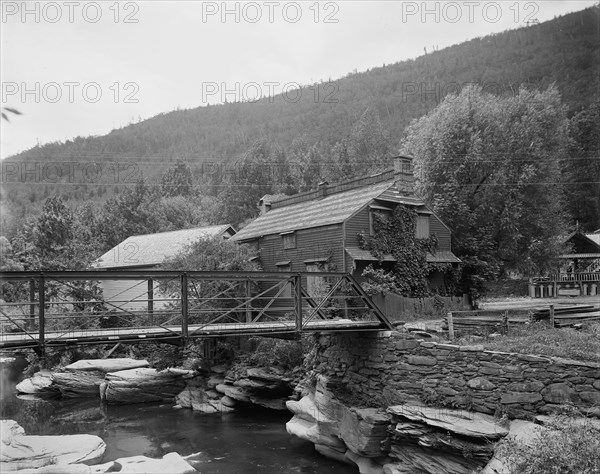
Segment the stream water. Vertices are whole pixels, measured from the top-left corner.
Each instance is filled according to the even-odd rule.
[[[156,458],[173,451],[186,455],[200,452],[201,456],[191,464],[202,474],[247,474],[328,473],[355,474],[357,469],[325,458],[315,451],[313,444],[287,434],[285,424],[292,414],[261,410],[220,415],[202,415],[188,409],[174,410],[171,404],[141,404],[121,406],[105,406],[97,399],[65,399],[51,400],[17,396],[15,386],[22,377],[24,361],[18,360],[12,364],[0,363],[0,418],[16,420],[30,435],[56,435],[86,433],[100,436],[107,444],[103,463],[122,457],[141,455]]]

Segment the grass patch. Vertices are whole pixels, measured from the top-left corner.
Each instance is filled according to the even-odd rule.
[[[476,342],[482,344],[486,350],[490,350],[559,357],[576,360],[600,362],[600,323],[591,323],[578,330],[567,328],[552,328],[548,322],[544,321],[527,324],[510,326],[508,335],[500,335],[493,338],[487,337]],[[470,344],[474,342],[472,337],[466,336],[453,341],[457,344]]]
[[[600,474],[600,429],[588,419],[565,416],[558,416],[550,423],[547,430],[540,433],[529,443],[520,443],[510,440],[504,443],[501,448],[511,473],[526,474]]]

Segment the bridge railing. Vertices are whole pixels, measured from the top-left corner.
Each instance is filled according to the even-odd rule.
[[[391,327],[389,322],[352,276],[347,274],[327,272],[314,273],[268,272],[180,272],[151,270],[147,271],[23,272],[0,272],[0,347],[43,347],[48,344],[106,343],[112,340],[135,341],[146,339],[179,339],[236,334],[298,334],[303,331],[329,327],[326,321],[359,321],[377,323],[372,327]]]

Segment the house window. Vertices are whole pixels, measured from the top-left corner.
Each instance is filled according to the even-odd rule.
[[[415,237],[419,239],[426,239],[430,237],[429,220],[429,215],[418,215],[416,222]]]
[[[288,249],[295,249],[296,247],[296,233],[294,232],[290,232],[281,234],[283,241],[283,248],[287,250]]]
[[[375,205],[369,205],[369,232],[371,236],[375,235],[374,224],[375,218],[375,214],[381,218],[389,218],[391,215],[392,209],[386,207]]]
[[[275,263],[278,272],[292,272],[291,261],[289,260],[285,261],[277,262]],[[280,297],[287,298],[292,298],[292,282],[287,282],[284,289]]]

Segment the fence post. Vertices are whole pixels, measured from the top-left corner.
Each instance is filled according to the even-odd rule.
[[[300,334],[302,331],[302,308],[301,277],[300,273],[294,276],[294,292],[295,302],[296,324],[296,329]]]
[[[188,337],[188,278],[186,273],[181,274],[181,301],[182,323],[182,336],[184,339]]]
[[[38,298],[39,304],[39,326],[38,324],[39,331],[38,346],[39,344],[40,357],[45,357],[45,278],[43,274],[44,273],[40,273],[39,280]]]
[[[148,295],[148,299],[147,308],[151,325],[154,325],[154,317],[153,310],[154,312],[153,297],[153,285],[154,283],[152,278],[149,278],[148,281],[147,291]]]
[[[453,317],[452,312],[448,312],[447,314],[448,330],[449,334],[449,338],[450,340],[454,340],[455,335],[454,332],[453,321]]]
[[[552,303],[549,307],[549,316],[550,320],[551,328],[554,328],[555,322],[555,315],[554,306]]]
[[[30,318],[29,323],[29,330],[33,330],[35,326],[35,302],[34,304],[35,298],[35,280],[31,279],[29,282],[29,299],[30,303],[29,310],[29,314]]]

